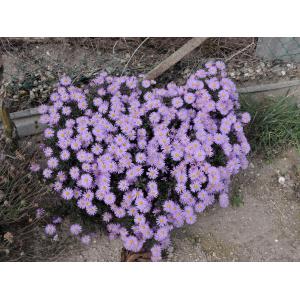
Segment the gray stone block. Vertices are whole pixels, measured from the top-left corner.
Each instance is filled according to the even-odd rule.
[[[300,62],[300,37],[265,37],[263,38],[259,38],[256,50],[256,55],[259,57],[270,60],[278,59],[280,60],[294,62]]]

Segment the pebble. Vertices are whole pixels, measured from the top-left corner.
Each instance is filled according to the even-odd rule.
[[[281,176],[278,178],[278,180],[279,184],[284,185],[285,183],[285,177]]]
[[[174,252],[174,248],[175,247],[171,246],[168,248],[168,252],[169,254]]]
[[[31,89],[30,94],[30,99],[34,99],[35,96],[33,91]]]

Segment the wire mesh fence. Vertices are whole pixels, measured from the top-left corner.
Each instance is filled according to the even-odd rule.
[[[10,111],[12,112],[36,106],[47,101],[49,95],[59,76],[64,73],[70,75],[79,84],[83,84],[102,69],[114,74],[137,74],[146,73],[183,45],[190,38],[24,38],[0,38],[0,52],[2,56],[4,67],[3,77]],[[212,59],[221,59],[227,63],[229,76],[240,86],[246,86],[252,83],[270,83],[285,80],[299,78],[300,64],[300,38],[261,38],[251,37],[237,38],[209,38],[198,48],[193,51],[159,78],[159,82],[183,81],[206,61]]]

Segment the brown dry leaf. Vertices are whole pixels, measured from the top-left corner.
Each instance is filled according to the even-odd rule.
[[[12,233],[10,232],[6,232],[3,237],[4,237],[4,239],[10,243],[13,243],[13,239],[14,237]]]
[[[25,156],[21,153],[18,151],[15,152],[16,157],[20,160],[25,160]]]

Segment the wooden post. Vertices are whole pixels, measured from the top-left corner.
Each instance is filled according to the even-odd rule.
[[[1,88],[3,78],[3,74],[4,70],[2,56],[0,52],[0,90]]]
[[[153,80],[162,74],[167,70],[178,62],[185,56],[191,52],[191,51],[200,46],[207,38],[201,37],[197,37],[199,38],[193,38],[191,39],[185,44],[157,66],[152,70],[148,73],[146,74],[145,79]]]
[[[3,126],[4,133],[10,142],[12,142],[13,146],[17,146],[17,140],[18,136],[15,124],[13,122],[10,117],[8,110],[6,107],[4,102],[5,94],[4,88],[2,87],[3,75],[3,62],[1,54],[0,55],[0,118],[2,122]]]

